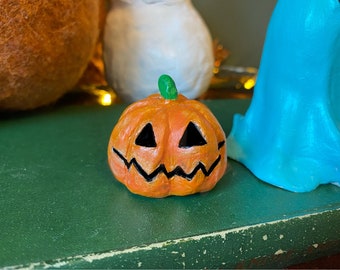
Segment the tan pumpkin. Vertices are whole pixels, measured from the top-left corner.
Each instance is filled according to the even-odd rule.
[[[219,123],[210,110],[201,102],[189,99],[178,93],[173,81],[168,75],[162,75],[159,80],[159,87],[162,94],[154,94],[129,106],[123,113],[113,130],[108,144],[108,159],[109,165],[116,179],[125,184],[130,191],[137,194],[150,197],[165,197],[171,195],[177,195],[182,196],[211,190],[224,174],[227,165],[225,135]]]
[[[103,23],[104,13],[104,0],[65,0],[61,1],[39,0],[28,1],[24,0],[0,0],[0,110],[22,110],[35,108],[52,103],[75,86],[86,68],[94,52]]]

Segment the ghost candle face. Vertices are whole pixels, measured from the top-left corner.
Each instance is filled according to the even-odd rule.
[[[117,180],[125,184],[131,192],[148,197],[165,197],[171,195],[177,195],[182,196],[211,190],[224,174],[226,167],[226,149],[224,132],[215,117],[206,106],[197,101],[188,99],[178,94],[173,81],[168,75],[162,75],[159,80],[159,85],[162,95],[155,94],[133,104],[125,110],[113,130],[110,139],[108,149],[108,159],[110,167]]]

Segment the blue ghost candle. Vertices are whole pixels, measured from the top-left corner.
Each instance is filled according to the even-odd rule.
[[[340,0],[278,0],[270,22],[268,28],[257,81],[251,105],[244,116],[235,115],[232,130],[228,138],[228,149],[230,157],[242,163],[252,171],[259,179],[282,188],[296,192],[305,192],[313,190],[320,184],[332,183],[340,185]]]

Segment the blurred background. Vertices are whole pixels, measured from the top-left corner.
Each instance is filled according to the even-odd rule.
[[[75,0],[65,0],[57,7],[45,0],[39,8],[35,8],[27,2],[23,2],[19,5],[5,5],[1,8],[7,9],[2,13],[10,15],[0,17],[0,31],[3,35],[0,39],[0,79],[0,110],[28,110],[45,106],[52,105],[66,94],[66,100],[74,101],[72,97],[79,99],[79,93],[95,96],[95,100],[100,100],[100,104],[109,105],[120,101],[113,90],[108,87],[104,73],[102,37],[104,32],[106,13],[105,7],[109,0],[83,0],[79,3]],[[214,41],[215,65],[209,91],[198,97],[204,99],[229,98],[247,98],[251,97],[255,83],[268,23],[277,0],[192,0],[193,4],[205,22]],[[81,8],[77,5],[81,2]]]
[[[209,1],[205,0],[192,0],[193,4],[206,24],[214,41],[215,65],[214,73],[209,90],[199,97],[203,99],[238,98],[249,98],[252,96],[263,47],[266,34],[267,27],[277,0],[213,0]],[[116,96],[112,97],[112,102],[119,102]],[[99,99],[102,99],[101,94]]]
[[[264,40],[268,23],[277,0],[226,0],[214,0],[210,1],[204,0],[192,0],[194,5],[207,24],[213,39],[218,39],[221,45],[231,52],[226,62],[229,65],[258,67],[260,59]]]

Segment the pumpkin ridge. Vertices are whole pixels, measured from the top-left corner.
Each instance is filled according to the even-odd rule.
[[[224,131],[216,118],[206,105],[198,101],[188,99],[178,92],[177,99],[172,94],[174,87],[173,81],[161,81],[161,88],[167,92],[165,97],[158,93],[150,96],[131,105],[124,110],[110,137],[108,151],[110,167],[115,177],[132,192],[146,197],[164,197],[172,195],[182,196],[211,190],[222,177],[227,167],[226,140]]]
[[[112,151],[124,162],[125,166],[129,169],[133,165],[144,178],[147,182],[151,182],[158,174],[163,173],[169,179],[177,175],[178,176],[188,179],[190,182],[200,169],[206,177],[211,174],[222,159],[221,155],[218,156],[209,168],[208,171],[205,165],[201,162],[195,167],[191,173],[187,173],[179,166],[175,167],[172,171],[168,172],[164,164],[159,165],[154,171],[149,174],[145,171],[135,158],[133,158],[129,161],[116,149],[112,146]],[[225,144],[223,143],[222,147]]]

